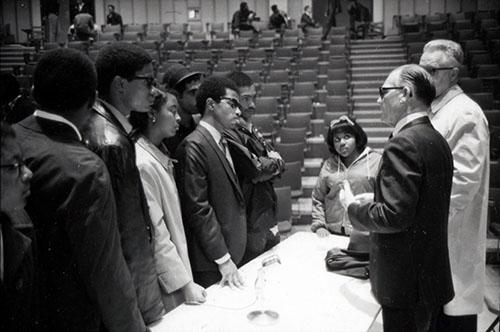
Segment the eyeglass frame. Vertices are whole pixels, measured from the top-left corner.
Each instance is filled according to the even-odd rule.
[[[7,171],[13,171],[17,169],[17,175],[20,179],[22,177],[23,173],[23,169],[26,165],[24,161],[21,159],[17,159],[17,161],[13,163],[9,164],[4,164],[0,165],[0,168],[3,169],[7,169]]]
[[[384,99],[386,94],[390,91],[387,90],[401,90],[405,88],[406,87],[385,87],[381,86],[377,89],[379,90],[379,95],[381,99]]]
[[[451,67],[431,67],[423,66],[423,67],[429,74],[433,76],[437,71],[452,70],[458,67],[455,66]]]
[[[220,101],[224,100],[232,102],[227,104],[231,107],[231,108],[235,110],[237,109],[241,110],[242,108],[242,107],[238,100],[234,98],[226,97],[219,97]]]
[[[347,116],[346,115],[342,115],[337,119],[332,120],[330,123],[330,128],[334,128],[332,127],[342,122],[347,122],[349,125],[354,126],[355,126],[354,122]]]
[[[145,75],[135,75],[129,80],[134,80],[138,79],[145,80],[148,87],[148,88],[152,88],[156,86],[157,84],[156,80],[153,76]]]

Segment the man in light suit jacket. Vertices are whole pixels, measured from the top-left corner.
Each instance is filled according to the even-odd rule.
[[[240,109],[237,88],[229,79],[221,77],[209,77],[201,84],[196,96],[196,105],[202,115],[202,119],[194,131],[182,141],[175,153],[179,163],[177,170],[177,183],[181,199],[182,211],[194,281],[206,288],[220,280],[222,285],[227,284],[238,287],[244,284],[237,268],[244,254],[246,245],[246,218],[244,198],[234,170],[234,165],[225,139],[221,133],[226,129],[235,128],[239,121]]]
[[[449,262],[447,239],[448,214],[453,170],[453,162],[450,150],[445,140],[431,125],[427,112],[435,95],[435,89],[430,75],[419,65],[404,65],[392,71],[381,88],[379,101],[383,121],[395,126],[392,136],[385,146],[376,182],[374,202],[364,197],[354,197],[347,182],[341,194],[343,202],[348,208],[349,217],[354,227],[360,230],[371,232],[370,263],[370,276],[373,293],[382,307],[384,331],[430,331],[442,305],[450,300],[454,295]]]

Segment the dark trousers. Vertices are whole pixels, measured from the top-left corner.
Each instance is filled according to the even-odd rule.
[[[457,331],[464,332],[477,332],[477,315],[450,316],[446,315],[441,308],[436,321],[436,328],[431,332],[453,332]]]
[[[330,31],[333,26],[336,26],[336,18],[334,13],[332,13],[328,18],[326,25],[324,28],[322,39],[325,40],[327,39]]]
[[[434,331],[435,322],[439,312],[440,307],[431,308],[420,306],[413,308],[395,308],[386,306],[382,306],[383,326],[385,332],[421,332]]]
[[[222,276],[219,271],[193,271],[193,278],[194,282],[205,288],[206,288],[212,285],[221,281],[222,277]]]

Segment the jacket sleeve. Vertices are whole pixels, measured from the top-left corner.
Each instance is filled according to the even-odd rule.
[[[354,228],[364,231],[372,231],[382,233],[394,233],[403,231],[409,227],[414,219],[416,212],[416,205],[419,200],[419,190],[423,173],[418,153],[414,145],[405,138],[401,137],[394,137],[387,145],[383,154],[378,178],[379,184],[379,197],[376,197],[376,202],[362,204],[354,203],[348,206],[348,211],[351,222]]]
[[[86,172],[82,169],[82,178],[75,184],[65,203],[61,208],[61,212],[68,214],[63,218],[67,221],[65,225],[69,240],[73,249],[78,271],[90,297],[96,304],[108,331],[145,331],[146,327],[139,311],[134,286],[129,271],[122,253],[116,218],[116,208],[108,174],[104,166]]]
[[[209,201],[208,184],[208,172],[207,167],[209,167],[207,158],[201,147],[192,142],[185,142],[177,151],[179,162],[179,173],[180,190],[182,194],[182,204],[184,224],[195,236],[196,240],[206,256],[209,260],[214,261],[226,255],[229,251],[226,244],[215,212]]]
[[[481,179],[485,161],[489,152],[489,137],[486,123],[469,112],[468,113],[455,119],[454,126],[451,131],[451,137],[447,137],[452,153],[454,165],[453,178],[450,206],[450,215],[469,207],[473,198],[481,186]]]
[[[325,196],[327,195],[328,191],[325,174],[326,170],[325,171],[326,161],[322,168],[315,187],[312,193],[312,218],[311,231],[314,232],[319,228],[326,228],[325,207]]]
[[[191,279],[182,261],[175,245],[171,240],[170,234],[165,221],[165,217],[162,206],[160,189],[162,180],[154,176],[154,171],[151,166],[144,164],[138,165],[145,194],[148,203],[151,220],[154,228],[154,255],[156,268],[159,278],[160,285],[167,293],[171,293],[185,286]]]

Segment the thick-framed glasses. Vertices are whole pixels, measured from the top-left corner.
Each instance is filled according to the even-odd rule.
[[[343,115],[336,119],[331,121],[330,124],[330,128],[332,128],[336,125],[340,123],[345,122],[349,124],[350,126],[354,126],[355,125],[353,121],[348,117],[344,115]]]
[[[387,93],[391,90],[401,90],[405,88],[403,87],[379,87],[379,95],[381,99],[383,99]]]
[[[234,109],[242,109],[241,105],[237,99],[233,98],[225,97],[221,97],[220,100],[225,100],[230,107]]]
[[[132,80],[138,79],[143,80],[145,80],[148,87],[148,88],[152,88],[152,87],[156,86],[156,80],[153,76],[141,75],[137,75],[133,77],[132,76]]]
[[[423,67],[429,74],[433,75],[438,71],[452,70],[457,67],[435,67],[425,66]]]
[[[0,169],[4,169],[10,172],[17,172],[17,176],[20,177],[23,175],[23,168],[25,165],[24,161],[20,160],[17,160],[17,161],[11,164],[4,164],[0,165]]]

